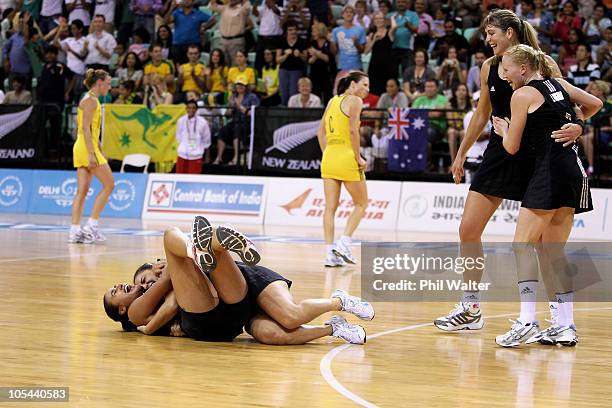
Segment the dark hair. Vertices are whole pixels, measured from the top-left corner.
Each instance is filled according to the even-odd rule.
[[[530,7],[534,8],[535,6],[534,1],[532,0],[521,0],[521,2],[527,3]]]
[[[102,14],[96,14],[95,16],[94,14],[94,19],[97,18],[102,18],[105,23],[106,21],[106,19],[104,15]]]
[[[137,276],[141,273],[145,271],[150,270],[153,268],[153,264],[151,263],[144,263],[144,264],[139,267],[138,267],[133,276],[133,283],[137,284],[136,280]]]
[[[582,30],[577,28],[570,28],[568,32],[568,44],[569,42],[569,32],[570,34],[573,30],[576,34],[577,38],[576,44],[579,45],[583,44],[584,42],[585,36]]]
[[[435,83],[436,87],[440,87],[439,86],[438,80],[434,79],[430,79],[432,78],[425,80],[425,84],[429,82]]]
[[[12,79],[11,83],[12,82],[16,82],[19,83],[22,87],[25,86],[26,82],[26,80],[24,76],[22,75],[15,75]]]
[[[186,102],[186,106],[191,105],[195,106],[197,110],[198,106],[197,101],[193,99],[191,99]]]
[[[297,28],[295,29],[298,30],[298,25],[295,21],[291,20],[290,20],[285,24],[284,28],[284,32],[287,33],[288,29],[291,27]]]
[[[265,59],[264,62],[264,68],[269,69],[275,69],[277,65],[276,60],[276,59],[273,54],[272,62],[270,63],[265,62]],[[267,49],[264,49],[264,54],[268,51],[272,53],[274,53],[274,50],[269,48],[265,48]]]
[[[161,48],[163,51],[163,45],[161,43],[157,42],[152,42],[149,47],[149,51],[151,52],[157,47]]]
[[[447,17],[449,18],[446,18],[443,24],[445,25],[446,23],[451,22],[452,22],[455,28],[457,27],[457,21],[453,18],[451,17]]]
[[[131,93],[134,91],[135,86],[135,82],[132,80],[125,80],[120,83],[120,86],[124,87],[126,89]]]
[[[8,17],[12,12],[13,14],[14,9],[12,8],[6,8],[2,13],[2,20],[3,20]]]
[[[338,83],[337,94],[340,95],[346,92],[352,82],[356,82],[356,83],[360,81],[364,78],[369,77],[364,72],[360,71],[351,71],[347,76],[341,79]]]
[[[133,35],[135,36],[139,36],[144,44],[147,44],[151,42],[151,37],[148,31],[143,27],[138,27],[133,31]]]
[[[212,54],[216,52],[218,52],[219,56],[219,67],[221,68],[225,67],[225,55],[224,53],[221,49],[217,48],[216,48],[211,51],[211,56],[209,64],[210,64],[212,68]]]
[[[135,66],[135,70],[142,70],[142,62],[141,62],[139,57],[138,56],[135,52],[128,52],[124,58],[123,59],[121,66],[123,68],[127,68],[127,62],[128,56],[132,55],[134,56],[136,61]]]
[[[101,69],[94,69],[91,68],[87,69],[83,83],[88,90],[99,80],[104,80],[111,75],[109,73]]]
[[[155,41],[160,44],[165,45],[163,40],[161,39],[159,35],[160,29],[164,28],[169,32],[169,36],[167,42],[168,46],[171,46],[173,41],[173,35],[172,31],[168,25],[164,24],[159,27],[157,31]]]
[[[38,29],[34,27],[32,27],[29,31],[29,39],[32,39],[35,35],[39,35],[40,33]]]
[[[241,53],[246,59],[247,57],[247,53],[242,49],[237,49],[239,50],[235,50],[234,55],[239,54],[237,53]]]
[[[459,83],[453,88],[452,92],[452,96],[450,100],[451,107],[455,109],[458,109],[458,101],[456,97],[456,92],[460,85],[466,87],[466,104],[465,111],[470,111],[472,107],[471,99],[467,85],[463,83]]]
[[[59,51],[57,47],[53,45],[46,45],[44,49],[44,53],[52,53],[57,55]]]
[[[129,321],[128,313],[120,314],[119,312],[119,308],[111,303],[107,300],[106,293],[103,297],[103,303],[105,311],[108,317],[112,319],[113,321],[120,322],[123,330],[128,332],[137,330],[137,327],[133,323]]]
[[[428,51],[422,48],[417,48],[414,52],[415,57],[416,55],[416,53],[419,52],[423,53],[424,55],[425,62],[424,65],[427,66],[429,61],[429,56]]]
[[[563,5],[564,8],[566,4],[570,4],[575,12],[578,10],[578,6],[577,5],[574,1],[570,0],[567,0]]]
[[[398,88],[400,87],[399,80],[397,78],[393,77],[389,78],[388,78],[386,82],[388,83],[390,81],[396,82],[395,83],[398,87]]]
[[[84,25],[82,21],[79,19],[74,19],[70,25],[74,25],[75,26],[79,29],[82,30],[84,29]]]

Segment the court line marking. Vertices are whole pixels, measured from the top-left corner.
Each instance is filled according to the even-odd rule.
[[[102,252],[82,253],[78,253],[62,255],[50,256],[28,257],[21,258],[3,259],[0,260],[0,263],[5,263],[25,261],[38,260],[65,259],[63,258],[76,258],[87,255],[92,256],[114,255],[127,253],[153,251],[153,249],[144,249],[139,249],[128,250],[118,251]]]
[[[361,406],[369,408],[380,408],[375,404],[370,402],[360,397],[349,390],[338,381],[333,374],[331,367],[332,362],[335,357],[343,351],[350,347],[357,345],[353,344],[345,344],[336,347],[328,352],[321,360],[320,365],[320,372],[326,382],[337,392],[346,398],[356,403]],[[389,330],[366,337],[372,339],[399,332],[406,331],[428,326],[433,326],[433,322],[413,325]],[[608,310],[612,310],[612,307],[603,307],[601,308],[584,308],[574,309],[574,312]],[[516,313],[503,314],[483,317],[485,320],[490,319],[516,316]],[[548,313],[548,311],[541,311],[536,314],[544,313]]]

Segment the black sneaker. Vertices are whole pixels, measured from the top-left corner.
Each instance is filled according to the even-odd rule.
[[[245,264],[252,266],[258,264],[261,259],[261,257],[255,245],[243,234],[234,227],[229,225],[225,225],[216,227],[216,236],[221,246],[227,250],[236,253]]]
[[[193,223],[192,237],[194,252],[194,259],[202,272],[206,274],[209,274],[216,269],[217,261],[212,249],[213,229],[209,221],[204,217],[200,216],[196,216]]]

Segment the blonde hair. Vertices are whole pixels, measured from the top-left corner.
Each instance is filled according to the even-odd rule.
[[[298,80],[298,85],[306,84],[307,85],[312,86],[312,84],[311,80],[307,77],[303,77]]]
[[[504,32],[511,28],[512,28],[519,43],[528,45],[536,50],[541,50],[539,44],[537,31],[534,28],[528,21],[522,19],[512,11],[503,9],[497,9],[488,14],[481,24],[481,29],[484,31],[488,25],[499,28]],[[499,58],[495,58],[495,62],[499,63]]]
[[[510,47],[504,54],[510,57],[515,63],[528,65],[533,71],[538,72],[545,77],[550,77],[553,75],[553,71],[546,58],[546,54],[540,50],[536,50],[528,45],[522,44]]]
[[[593,82],[599,89],[603,94],[604,97],[607,97],[610,93],[610,85],[607,81],[599,80],[594,80]]]
[[[328,33],[328,29],[326,25],[324,23],[316,22],[318,23],[314,23],[313,26],[314,30],[317,32],[318,36],[324,39],[327,38]]]
[[[109,73],[101,69],[95,70],[91,68],[86,71],[83,83],[87,89],[91,89],[95,84],[99,80],[104,80],[108,77],[110,77]]]

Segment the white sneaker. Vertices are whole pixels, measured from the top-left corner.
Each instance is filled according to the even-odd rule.
[[[460,302],[451,310],[447,316],[440,317],[434,321],[434,325],[439,329],[445,331],[472,330],[480,330],[484,325],[484,321],[482,317],[480,308],[473,303],[466,303]]]
[[[574,325],[568,326],[555,325],[550,327],[547,332],[539,342],[546,345],[553,345],[560,344],[564,346],[571,347],[575,346],[578,342],[578,339],[576,331],[576,327]]]
[[[554,331],[559,326],[558,322],[559,312],[558,308],[550,308],[551,319],[546,319],[546,321],[550,323],[549,327],[545,329],[540,331],[528,339],[524,344],[529,344],[539,342],[542,344],[552,344],[550,343],[542,342],[543,339],[548,336],[548,335],[551,330]]]
[[[528,323],[524,323],[519,320],[508,319],[513,323],[510,330],[504,334],[496,337],[495,342],[502,347],[514,347],[528,339],[539,331],[539,325],[537,321]]]
[[[358,325],[350,324],[341,316],[335,315],[325,324],[331,325],[332,329],[332,336],[343,339],[349,343],[354,344],[362,344],[366,343],[366,333],[364,328]]]
[[[332,250],[334,254],[341,258],[346,262],[352,264],[356,264],[357,262],[356,258],[352,254],[350,249],[347,244],[342,239],[336,240],[336,242]]]
[[[82,227],[82,231],[86,232],[87,233],[92,237],[94,242],[104,242],[106,241],[106,237],[102,234],[100,233],[98,228],[90,225],[86,225]]]
[[[352,314],[358,317],[363,320],[372,320],[375,316],[375,312],[373,306],[368,302],[358,297],[350,295],[346,292],[340,289],[337,289],[332,293],[331,298],[337,298],[341,300],[342,310]]]
[[[77,232],[70,231],[69,236],[68,243],[87,244],[93,244],[94,240],[93,236],[82,228]]]
[[[217,263],[216,257],[212,249],[213,229],[209,221],[204,217],[200,216],[196,216],[193,223],[192,234],[193,258],[195,263],[204,274],[210,274],[216,269]]]
[[[325,267],[341,267],[346,265],[346,262],[341,258],[334,253],[333,252],[329,252],[326,257],[325,263]]]

